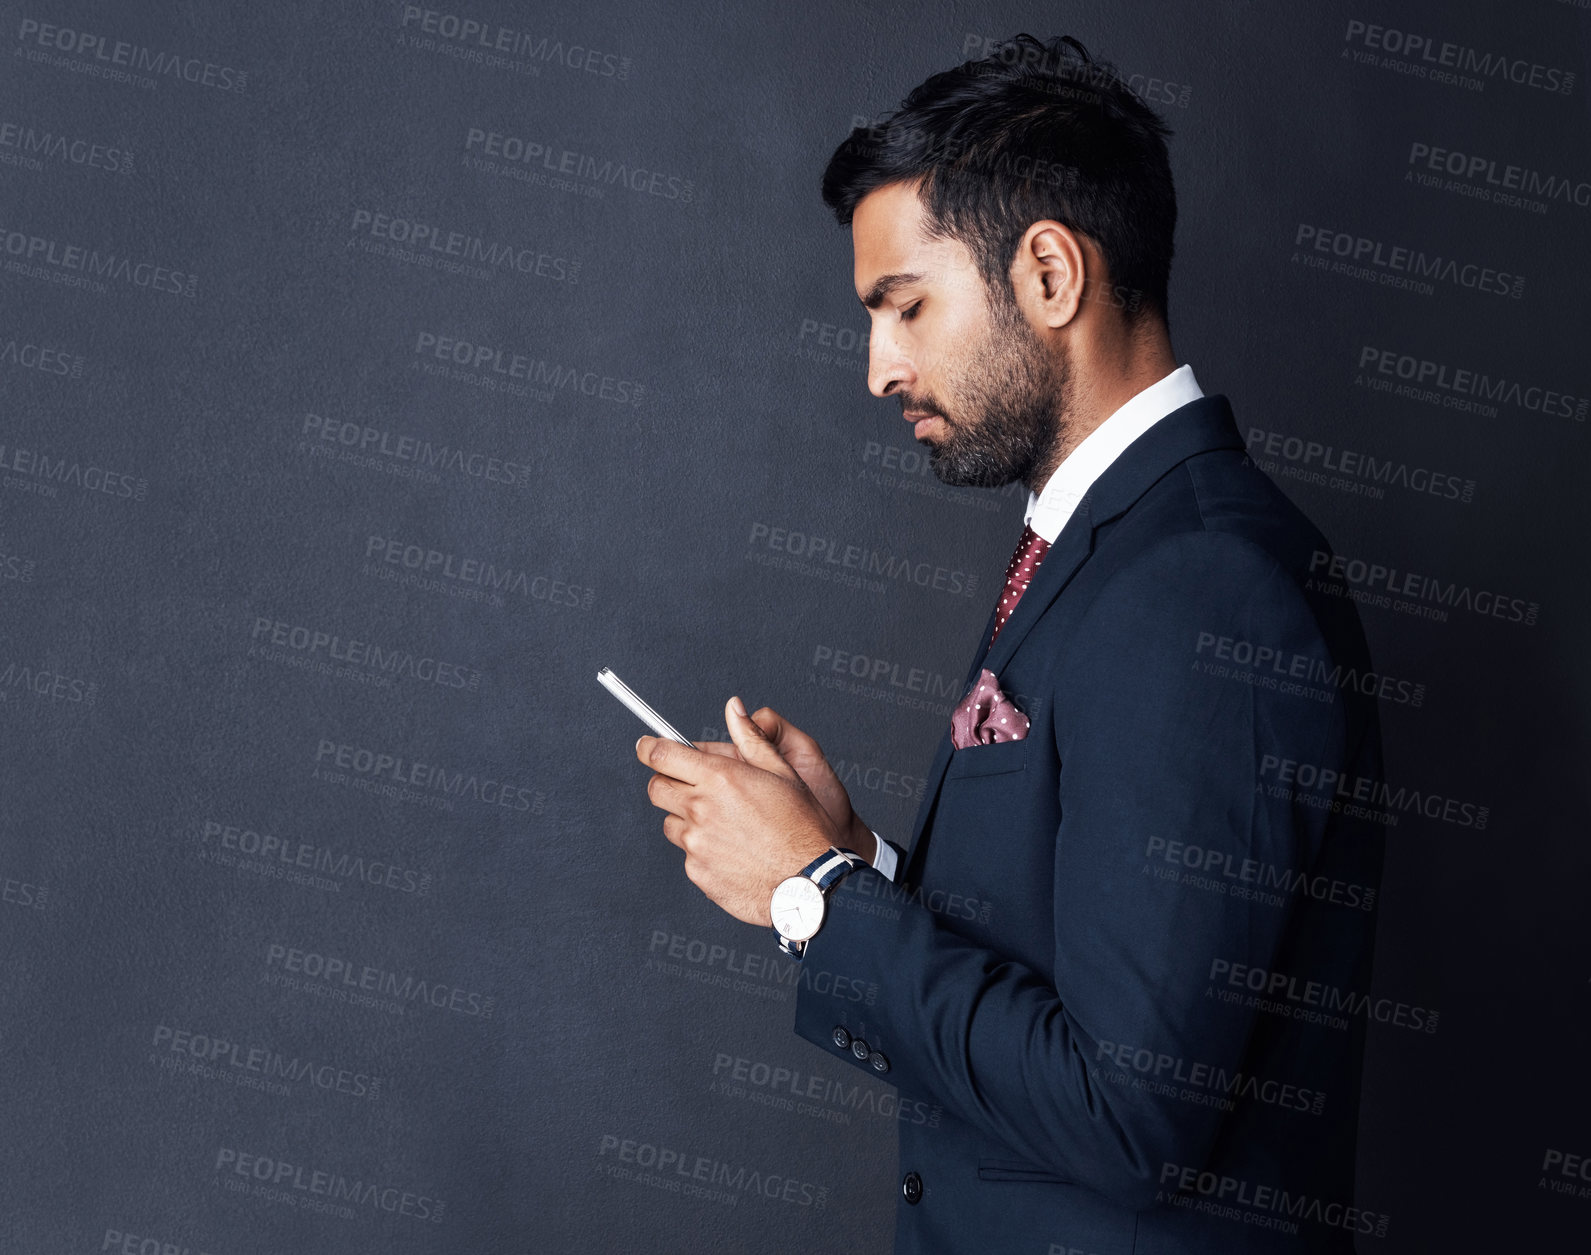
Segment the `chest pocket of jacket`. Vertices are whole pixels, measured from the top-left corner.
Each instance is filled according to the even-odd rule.
[[[1021,771],[1026,767],[1029,755],[1030,737],[1016,740],[970,746],[955,750],[950,757],[946,772],[947,779]]]
[[[979,1158],[977,1173],[980,1180],[1067,1184],[1068,1180],[1052,1171],[1018,1160],[990,1158]]]
[[[959,748],[951,755],[931,823],[932,830],[919,864],[919,879],[926,886],[977,900],[977,918],[965,924],[948,917],[945,924],[1047,974],[1054,966],[1053,905],[1055,806],[1053,799],[1053,759],[1047,726],[1025,739]]]

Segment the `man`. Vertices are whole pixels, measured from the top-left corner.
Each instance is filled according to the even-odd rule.
[[[897,398],[945,483],[1028,486],[1027,523],[935,759],[910,840],[886,845],[855,813],[815,742],[766,707],[750,718],[736,697],[725,708],[731,742],[694,749],[648,736],[637,743],[666,837],[685,851],[685,874],[728,913],[766,928],[800,961],[877,987],[869,1007],[800,988],[795,1032],[947,1114],[936,1130],[901,1124],[896,1252],[1156,1253],[1345,1250],[1386,1222],[1354,1204],[1354,1140],[1382,835],[1349,801],[1380,773],[1374,704],[1341,678],[1369,672],[1353,603],[1317,592],[1309,577],[1330,551],[1325,539],[1247,458],[1226,398],[1206,395],[1170,348],[1166,298],[1176,209],[1162,122],[1074,40],[1017,37],[984,59],[927,79],[883,126],[853,130],[824,173],[824,199],[852,230],[857,294],[873,317],[869,390]]]

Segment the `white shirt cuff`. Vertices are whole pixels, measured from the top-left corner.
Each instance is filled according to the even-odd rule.
[[[894,881],[898,861],[896,852],[878,833],[873,832],[877,845],[877,849],[871,861],[873,866],[889,881]]]

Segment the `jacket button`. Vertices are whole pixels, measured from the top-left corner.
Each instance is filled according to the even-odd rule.
[[[835,1045],[842,1050],[846,1049],[850,1046],[851,1040],[849,1032],[842,1026],[836,1025],[832,1032],[832,1039]]]
[[[852,1053],[857,1060],[862,1061],[867,1060],[871,1052],[871,1046],[863,1039],[858,1037],[852,1039],[850,1047]]]
[[[874,1050],[870,1055],[868,1060],[874,1070],[881,1074],[888,1073],[890,1066],[889,1059],[881,1052]]]
[[[919,1174],[913,1170],[904,1175],[902,1183],[902,1192],[906,1202],[911,1205],[916,1205],[920,1200],[923,1194],[923,1183]]]

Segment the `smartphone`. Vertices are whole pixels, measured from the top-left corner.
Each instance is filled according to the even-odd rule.
[[[694,748],[694,744],[680,733],[662,717],[609,668],[604,667],[597,674],[597,679],[603,686],[653,730],[654,734]]]

